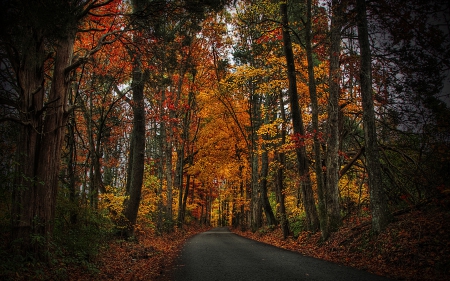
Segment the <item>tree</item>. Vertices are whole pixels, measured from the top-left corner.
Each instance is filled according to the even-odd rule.
[[[369,179],[372,219],[372,228],[375,233],[380,233],[386,226],[388,222],[388,211],[384,194],[377,138],[372,92],[371,54],[369,42],[365,0],[357,0],[356,4],[357,14],[358,38],[360,46],[360,74],[363,115],[365,143],[365,152]]]
[[[284,152],[277,152],[278,164],[276,175],[276,190],[278,199],[278,203],[280,206],[280,223],[284,239],[286,239],[289,233],[289,223],[287,218],[285,202],[284,185],[284,168],[286,164],[286,157]],[[284,106],[283,95],[280,90],[279,98],[280,110],[280,114],[282,122],[280,135],[281,139],[281,145],[285,145],[286,141],[286,115]]]
[[[2,3],[2,17],[8,24],[1,34],[1,51],[7,58],[7,68],[1,70],[13,72],[16,80],[11,84],[10,91],[14,92],[12,102],[16,110],[15,121],[22,125],[18,144],[17,163],[17,175],[13,197],[12,222],[13,240],[20,241],[19,252],[32,252],[42,257],[46,253],[43,249],[51,239],[54,219],[61,153],[67,117],[71,109],[68,103],[68,95],[72,72],[111,38],[103,37],[96,48],[77,59],[72,58],[75,37],[79,23],[91,11],[110,4],[111,0],[91,1],[83,3],[44,1],[30,3],[25,1]],[[43,237],[45,242],[41,244],[33,242],[33,237]],[[57,14],[57,19],[51,16]]]
[[[326,194],[322,163],[322,157],[321,144],[319,138],[319,108],[317,94],[316,78],[315,78],[313,54],[312,21],[313,21],[312,14],[312,0],[307,0],[306,9],[305,34],[305,47],[307,60],[308,80],[308,85],[311,104],[312,124],[314,143],[313,147],[314,151],[314,155],[318,201],[318,211],[320,223],[320,228],[322,232],[322,239],[327,240],[329,233],[328,220],[326,210],[326,204],[325,202]]]
[[[294,59],[292,49],[292,45],[289,32],[289,26],[287,12],[287,4],[280,4],[280,9],[282,17],[283,39],[283,43],[287,66],[287,72],[289,83],[289,98],[291,107],[292,121],[295,137],[298,138],[296,147],[296,151],[299,167],[299,171],[302,183],[302,197],[305,209],[307,220],[307,228],[311,231],[315,231],[319,228],[319,224],[317,212],[315,204],[309,171],[309,167],[306,155],[306,149],[302,142],[302,140],[305,136],[304,128],[298,100],[296,76]]]
[[[327,139],[326,180],[326,202],[328,218],[327,227],[328,225],[328,232],[332,232],[337,230],[341,223],[339,203],[339,171],[340,167],[339,162],[339,123],[340,107],[339,103],[340,91],[340,66],[339,62],[341,50],[341,32],[343,21],[343,11],[344,1],[335,1],[332,1],[332,13],[330,33],[330,56],[329,79],[329,89],[327,129],[328,138]],[[327,235],[322,235],[326,238]]]

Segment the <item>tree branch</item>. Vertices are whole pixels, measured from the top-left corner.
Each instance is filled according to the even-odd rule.
[[[111,44],[118,40],[120,36],[117,34],[120,34],[124,32],[124,30],[116,30],[118,31],[113,31],[105,34],[100,38],[98,44],[92,49],[84,56],[77,59],[77,60],[67,67],[66,67],[64,71],[66,75],[77,68],[81,65],[85,63],[86,63],[89,58],[90,57],[96,53],[101,50],[101,48],[105,45]],[[105,40],[110,36],[114,36],[114,39],[110,40]]]
[[[361,156],[365,149],[365,146],[362,146],[356,155],[351,159],[349,163],[348,163],[340,170],[339,175],[339,179],[350,169],[359,158]]]

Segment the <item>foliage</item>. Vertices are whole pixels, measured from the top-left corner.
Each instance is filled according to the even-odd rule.
[[[68,264],[78,264],[90,270],[96,270],[92,262],[99,253],[103,249],[107,246],[107,242],[112,236],[114,232],[114,225],[110,219],[100,212],[93,211],[88,208],[77,208],[77,222],[74,224],[68,223],[67,216],[63,210],[60,210],[61,214],[57,217],[57,223],[55,227],[54,240],[56,246],[61,256],[57,257],[59,263]],[[65,206],[61,203],[60,207]]]
[[[45,246],[47,250],[45,254],[48,262],[37,259],[32,255],[26,255],[26,256],[11,252],[5,244],[9,238],[5,232],[1,235],[6,238],[0,248],[1,259],[0,276],[6,280],[46,280],[53,278],[60,280],[64,280],[68,278],[70,268],[79,268],[91,273],[98,272],[97,266],[93,263],[100,252],[106,249],[113,233],[114,225],[110,219],[103,214],[95,211],[86,206],[80,206],[79,203],[70,202],[66,197],[60,195],[58,199],[58,205],[52,242],[48,245],[44,236],[34,236],[33,243]],[[11,241],[12,248],[16,244],[22,242],[18,241]],[[72,221],[70,217],[76,214],[76,222]]]
[[[98,207],[99,211],[104,217],[114,223],[116,227],[120,227],[123,223],[124,218],[123,214],[124,202],[127,197],[121,189],[116,189],[110,186],[106,186],[105,188],[107,192],[99,195],[99,203]]]
[[[289,219],[289,227],[293,237],[297,237],[303,232],[306,230],[305,221],[305,215],[303,212],[302,214],[292,217],[292,215]]]
[[[313,1],[313,55],[319,107],[319,129],[313,131],[304,38],[304,4],[297,1],[289,2],[289,7],[299,100],[305,125],[305,134],[292,134],[291,111],[286,98],[288,85],[280,22],[278,1],[232,1],[236,8],[221,10],[217,5],[228,1],[178,1],[175,7],[171,1],[149,1],[142,13],[131,15],[130,1],[77,1],[107,4],[86,15],[77,27],[73,52],[74,69],[65,81],[70,82],[64,115],[69,119],[64,134],[56,214],[52,240],[36,234],[31,237],[34,244],[45,248],[50,267],[40,270],[41,262],[30,256],[11,255],[11,246],[18,246],[21,241],[10,243],[12,230],[10,224],[12,210],[21,206],[11,205],[13,194],[23,187],[15,185],[17,164],[34,166],[41,163],[16,163],[22,154],[17,149],[21,127],[28,127],[28,115],[52,116],[40,113],[50,109],[53,101],[42,100],[43,109],[15,108],[20,99],[17,92],[21,87],[6,55],[15,53],[8,46],[6,37],[0,34],[0,151],[0,195],[1,275],[21,279],[33,276],[44,279],[53,274],[62,278],[144,278],[157,276],[163,265],[164,249],[173,238],[178,247],[186,236],[181,230],[188,225],[236,225],[245,230],[250,224],[254,190],[260,188],[264,154],[268,161],[267,192],[271,208],[280,219],[280,204],[275,191],[280,170],[287,217],[297,247],[324,258],[339,257],[353,265],[378,263],[385,273],[390,265],[401,273],[400,260],[405,259],[408,268],[436,265],[438,271],[445,271],[449,265],[440,258],[433,236],[442,237],[448,229],[435,218],[446,219],[445,212],[438,212],[434,218],[424,211],[414,211],[392,225],[378,237],[371,236],[367,226],[370,219],[370,189],[364,147],[359,70],[359,52],[352,6],[346,8],[346,27],[342,35],[339,123],[339,166],[343,172],[339,179],[340,209],[346,225],[327,242],[316,246],[317,234],[305,232],[305,209],[302,203],[302,179],[299,175],[296,148],[305,146],[316,201],[317,189],[313,140],[317,136],[321,146],[322,159],[326,159],[329,66],[328,1]],[[449,41],[436,22],[426,18],[441,12],[433,3],[413,1],[408,6],[385,0],[369,3],[371,30],[374,39],[384,38],[373,46],[373,89],[384,191],[391,211],[413,208],[431,202],[448,203],[450,158],[450,111],[441,87],[449,64]],[[145,168],[135,233],[140,242],[110,240],[114,231],[124,227],[123,206],[127,196],[127,184],[132,178],[126,171],[132,160],[133,93],[135,84],[142,83],[144,91],[145,127]],[[45,56],[43,86],[47,90],[52,84],[55,50],[49,49]],[[54,26],[50,16],[42,19],[44,29],[64,29],[63,12]],[[263,215],[262,227],[258,232],[262,238],[277,235],[279,230],[267,226]],[[132,67],[139,59],[143,81],[136,81]],[[59,32],[49,36],[44,48],[52,46],[63,35]],[[93,276],[79,274],[75,266],[87,268]],[[50,6],[45,15],[56,13],[62,6]],[[419,252],[424,247],[432,258],[424,259]],[[152,264],[156,266],[140,272],[137,267]],[[427,236],[424,241],[416,237],[412,230]],[[438,227],[435,233],[427,231],[434,225]],[[30,178],[27,183],[35,183],[41,180]],[[169,256],[177,251],[170,246]]]

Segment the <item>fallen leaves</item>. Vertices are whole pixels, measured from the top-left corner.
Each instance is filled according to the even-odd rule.
[[[290,237],[283,241],[281,229],[277,228],[273,232],[256,233],[234,229],[233,231],[242,236],[279,247],[298,252],[310,256],[365,270],[380,275],[402,280],[450,280],[450,213],[446,210],[435,207],[429,207],[423,210],[414,210],[396,217],[384,232],[377,236],[373,236],[370,231],[370,219],[349,221],[337,232],[333,233],[327,242],[321,242],[320,233],[302,232],[297,239]]]
[[[98,268],[98,272],[90,272],[86,271],[81,268],[73,268],[69,272],[68,280],[119,280],[123,281],[130,280],[170,280],[170,272],[178,255],[181,250],[185,240],[196,233],[205,231],[209,228],[192,226],[185,230],[175,230],[173,233],[165,234],[161,236],[156,235],[151,229],[143,229],[138,238],[138,242],[134,241],[116,240],[111,242],[108,248],[97,257],[95,264]]]

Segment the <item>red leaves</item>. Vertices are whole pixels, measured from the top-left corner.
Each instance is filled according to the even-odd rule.
[[[260,44],[263,43],[279,41],[283,40],[282,39],[282,31],[281,27],[272,30],[263,35],[256,40],[256,43]]]
[[[293,144],[293,148],[299,148],[305,146],[308,141],[312,141],[315,136],[318,138],[319,142],[324,143],[325,141],[323,132],[318,132],[314,131],[312,132],[308,132],[304,135],[299,134],[299,133],[291,135],[290,137]]]

